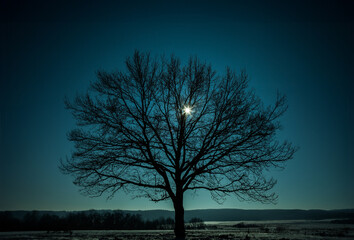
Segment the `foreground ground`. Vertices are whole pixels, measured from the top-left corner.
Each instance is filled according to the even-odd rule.
[[[303,240],[307,239],[320,240],[332,240],[336,239],[345,240],[354,239],[354,224],[334,224],[327,221],[294,221],[292,222],[250,222],[238,224],[232,223],[214,223],[206,225],[206,229],[200,230],[187,230],[187,240],[220,240],[224,239],[237,240]],[[152,231],[147,230],[145,231],[83,231],[61,232],[6,232],[0,233],[0,239],[22,240],[26,239],[35,240],[47,239],[52,240],[144,240],[171,240],[175,238],[172,230],[164,230]]]

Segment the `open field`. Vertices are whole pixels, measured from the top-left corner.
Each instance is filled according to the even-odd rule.
[[[341,239],[345,240],[354,239],[354,224],[334,224],[327,221],[267,221],[255,222],[207,222],[205,229],[197,230],[187,230],[187,240],[220,240],[224,239],[237,240],[288,240],[303,240],[307,239],[318,240],[330,240]],[[38,240],[42,239],[57,240],[144,240],[142,239],[151,240],[171,240],[175,238],[172,230],[146,230],[132,231],[112,230],[110,231],[83,231],[61,232],[45,232],[41,231],[33,232],[4,232],[0,233],[0,239],[17,239],[21,240],[27,239]]]

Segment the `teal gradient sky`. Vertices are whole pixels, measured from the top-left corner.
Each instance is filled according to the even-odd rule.
[[[185,209],[214,208],[276,208],[327,209],[354,208],[354,156],[353,152],[354,120],[353,108],[354,52],[354,3],[347,1],[132,1],[1,1],[0,14],[1,23],[0,110],[0,210],[33,210],[132,209],[173,209],[171,202],[153,203],[145,199],[133,199],[121,191],[112,199],[87,197],[80,194],[71,177],[61,174],[58,169],[59,159],[70,155],[73,146],[65,136],[75,123],[69,111],[65,110],[63,100],[65,96],[72,98],[75,94],[86,91],[97,70],[111,71],[123,68],[125,58],[132,55],[135,49],[149,51],[154,55],[172,53],[184,60],[195,55],[209,63],[219,72],[223,72],[227,65],[236,70],[246,69],[250,77],[250,85],[267,105],[273,102],[278,91],[287,95],[289,108],[281,120],[284,128],[279,135],[279,139],[288,139],[300,148],[294,159],[288,162],[284,170],[269,172],[279,181],[274,190],[279,194],[278,205],[264,205],[252,202],[240,202],[235,198],[228,198],[222,206],[213,201],[208,192],[186,193]]]

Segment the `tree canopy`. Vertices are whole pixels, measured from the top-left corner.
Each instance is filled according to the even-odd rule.
[[[120,188],[137,196],[146,197],[153,201],[172,199],[176,212],[183,211],[183,193],[188,190],[204,189],[210,191],[214,199],[218,201],[229,195],[234,194],[240,199],[273,202],[277,196],[271,191],[276,181],[264,173],[271,168],[282,167],[283,163],[292,158],[296,149],[288,142],[278,142],[276,134],[280,128],[279,117],[287,110],[286,97],[278,94],[274,104],[270,106],[264,106],[262,102],[248,86],[248,75],[243,71],[237,74],[228,67],[223,75],[217,75],[211,66],[192,56],[184,65],[177,57],[164,58],[152,57],[148,54],[136,51],[132,57],[128,57],[125,63],[127,69],[111,73],[101,71],[97,72],[97,81],[92,83],[90,91],[86,94],[77,96],[73,101],[66,100],[66,107],[71,110],[77,122],[78,128],[71,131],[68,139],[75,143],[75,150],[70,158],[62,162],[61,168],[64,173],[73,174],[76,183],[89,195],[99,196],[108,191],[113,196]]]

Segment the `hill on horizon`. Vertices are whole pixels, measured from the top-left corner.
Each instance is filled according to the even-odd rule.
[[[204,221],[255,221],[278,220],[313,220],[336,219],[354,219],[354,209],[325,210],[317,209],[310,210],[292,209],[274,209],[254,210],[232,209],[200,209],[196,210],[185,210],[185,221],[188,221],[196,216]],[[119,211],[126,214],[139,215],[145,220],[153,220],[161,218],[174,218],[174,211],[168,210],[93,210],[75,211],[36,211],[39,216],[46,214],[53,215],[60,217],[65,217],[67,214],[81,212],[88,214],[93,213],[93,212],[102,214],[106,212],[112,212]],[[33,211],[24,211],[20,210],[18,211],[0,211],[0,212],[10,212],[14,218],[22,219],[28,213]]]

